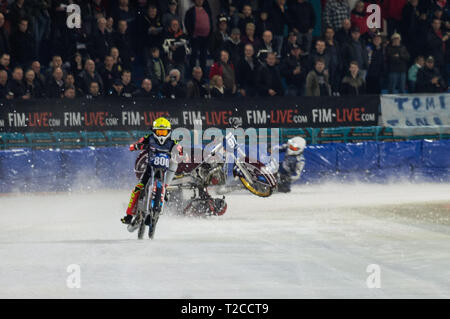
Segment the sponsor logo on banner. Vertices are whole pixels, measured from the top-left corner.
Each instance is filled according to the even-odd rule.
[[[434,95],[385,95],[381,96],[381,106],[382,122],[384,126],[395,127],[412,127],[435,126],[450,126],[450,94],[436,94]]]

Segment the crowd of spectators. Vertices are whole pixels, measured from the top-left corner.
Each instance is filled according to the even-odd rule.
[[[177,0],[78,0],[2,0],[0,4],[0,99],[61,98],[85,97],[91,99],[108,96],[120,97],[185,98],[218,98],[236,96],[327,96],[350,95],[409,92],[430,93],[447,91],[449,74],[450,0],[321,0],[322,14],[319,18],[314,7],[308,0],[190,0],[190,6],[183,13]],[[68,13],[67,6],[71,4],[78,4],[81,9],[82,28],[70,28],[67,24]],[[381,7],[382,28],[369,28],[367,21],[372,13],[365,9],[371,4],[377,4]],[[220,10],[213,16],[212,6]]]

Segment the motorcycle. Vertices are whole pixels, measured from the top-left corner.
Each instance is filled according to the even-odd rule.
[[[148,235],[150,239],[154,238],[155,231],[157,223],[162,212],[165,201],[166,187],[166,176],[170,161],[170,155],[166,153],[157,153],[150,159],[151,171],[151,176],[149,181],[140,195],[137,204],[135,218],[128,227],[128,231],[133,232],[138,228],[137,239],[143,239],[146,226],[149,227]],[[148,156],[148,152],[146,157],[138,157],[139,167],[140,171],[139,178],[144,173],[147,166]]]
[[[232,152],[226,152],[225,148],[222,141],[213,147],[204,161],[197,165],[193,163],[181,163],[171,185],[167,187],[168,196],[173,203],[178,214],[189,216],[219,216],[224,214],[227,208],[224,195],[222,198],[213,198],[208,191],[208,187],[213,186],[225,186],[227,182],[228,166],[223,160],[217,160],[216,154],[223,157],[228,154],[232,156],[231,161],[233,164],[232,171],[234,179],[238,179],[245,189],[258,196],[263,197],[269,197],[277,186],[277,174],[271,168],[258,161],[251,161],[246,155],[244,151],[240,148],[234,135],[230,131],[223,140]],[[135,164],[135,172],[138,180],[144,171],[148,154],[145,150],[137,158]],[[183,190],[191,190],[194,194],[188,201],[184,201]],[[234,153],[236,150],[237,156]]]

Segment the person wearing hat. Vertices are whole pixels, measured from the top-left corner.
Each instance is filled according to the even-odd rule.
[[[213,33],[211,37],[209,47],[209,51],[214,58],[217,58],[220,49],[229,38],[230,38],[228,28],[228,18],[226,14],[222,13],[218,15],[217,20],[217,28]]]
[[[391,95],[397,89],[399,93],[406,93],[406,73],[408,69],[408,65],[410,57],[409,53],[406,48],[406,47],[401,44],[401,35],[395,32],[391,37],[391,43],[386,49],[386,63],[388,74],[388,90]]]
[[[343,61],[343,70],[348,70],[352,61],[356,61],[359,67],[359,71],[363,78],[365,79],[368,67],[369,67],[368,55],[366,45],[360,37],[360,28],[354,25],[351,29],[351,40],[344,46],[342,55]]]
[[[162,24],[165,30],[166,29],[170,27],[170,22],[174,19],[178,20],[181,29],[183,29],[182,21],[179,17],[178,12],[178,4],[176,0],[169,0],[168,3],[168,7],[167,11],[163,14],[162,19]]]
[[[108,92],[108,96],[114,97],[118,97],[122,96],[124,86],[121,79],[117,79],[113,82],[111,90]]]
[[[439,71],[435,66],[435,60],[432,56],[428,56],[425,62],[425,66],[418,71],[417,76],[416,89],[417,93],[438,93],[447,91],[447,84],[441,75]]]
[[[238,65],[242,55],[244,45],[241,41],[241,33],[239,28],[233,28],[231,32],[231,35],[229,39],[225,41],[223,47],[220,49],[226,50],[230,55],[230,59],[233,65]],[[216,57],[219,58],[219,56]]]
[[[381,83],[384,72],[384,56],[381,33],[378,31],[376,31],[373,36],[371,40],[371,44],[368,46],[369,50],[369,67],[366,79],[367,93],[372,94],[381,94]]]
[[[297,44],[297,33],[293,31],[291,31],[288,33],[288,37],[285,39],[284,40],[281,51],[281,58],[283,59],[289,55],[292,47],[295,44]]]

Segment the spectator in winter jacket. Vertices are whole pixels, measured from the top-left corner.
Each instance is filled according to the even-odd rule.
[[[240,30],[242,35],[243,34],[245,33],[245,29],[248,23],[254,23],[252,24],[256,25],[256,19],[253,15],[252,9],[251,5],[247,4],[245,4],[242,9],[242,13],[238,22],[238,27]]]
[[[190,66],[191,70],[196,64],[198,58],[201,69],[206,70],[206,62],[209,39],[213,29],[211,10],[207,1],[203,0],[194,0],[194,6],[186,12],[184,23],[190,40],[191,48]]]
[[[46,81],[46,77],[41,73],[41,65],[39,61],[33,61],[31,64],[31,69],[34,71],[35,75],[35,82],[38,82],[38,85],[43,89],[44,89]]]
[[[101,96],[102,95],[100,91],[99,83],[98,83],[94,81],[90,83],[89,91],[87,95],[86,96],[87,99],[95,99]]]
[[[237,73],[237,83],[239,90],[240,96],[255,96],[257,93],[256,84],[257,78],[257,74],[259,67],[259,61],[255,58],[254,53],[254,47],[250,44],[246,44],[244,50],[244,57],[240,60],[236,71]]]
[[[384,69],[384,55],[382,41],[381,33],[377,32],[374,36],[369,47],[369,68],[367,74],[366,80],[367,86],[367,93],[372,94],[381,94],[381,85]]]
[[[209,49],[210,53],[214,59],[218,58],[219,51],[227,40],[230,38],[228,30],[228,19],[226,15],[225,14],[221,14],[218,16],[217,29],[212,35],[210,40]]]
[[[54,70],[52,75],[51,78],[50,77],[46,86],[47,91],[46,96],[50,98],[61,98],[64,94],[65,89],[65,85],[63,77],[64,74],[62,69],[58,67]]]
[[[255,35],[256,26],[252,23],[248,23],[245,29],[245,33],[242,37],[241,39],[242,45],[250,44],[254,47],[256,47],[260,46],[260,41]]]
[[[25,89],[26,95],[28,95],[32,98],[38,98],[42,97],[43,93],[43,89],[39,84],[39,82],[35,81],[35,74],[33,70],[30,69],[26,71],[24,85],[25,83]]]
[[[176,69],[172,69],[169,73],[169,75],[166,80],[161,89],[161,93],[163,97],[163,98],[170,99],[174,99],[185,98],[186,96],[186,89],[182,82],[180,80],[180,71]]]
[[[115,47],[119,50],[120,54],[121,61],[124,69],[131,69],[131,63],[134,61],[135,57],[130,37],[130,35],[127,31],[128,27],[127,21],[123,20],[118,20],[118,26],[117,31],[113,35],[113,42]]]
[[[288,13],[290,21],[293,31],[298,33],[298,41],[301,46],[308,52],[310,51],[312,40],[312,35],[316,22],[316,17],[314,9],[310,2],[307,0],[297,0],[297,2],[289,6]]]
[[[419,70],[424,67],[425,61],[423,56],[417,56],[415,60],[415,64],[414,64],[409,68],[408,73],[408,88],[410,93],[416,93],[416,91],[417,75]]]
[[[270,24],[269,28],[273,33],[274,38],[277,44],[276,52],[280,53],[282,48],[285,30],[291,24],[289,20],[288,12],[286,6],[286,0],[275,0],[272,5],[270,9],[270,17],[269,15]],[[260,33],[261,33],[266,30],[264,30]]]
[[[109,53],[111,47],[112,41],[110,34],[106,30],[106,26],[107,22],[105,18],[102,17],[97,20],[97,29],[91,37],[90,46],[90,53],[97,63],[103,61],[105,56]]]
[[[150,57],[147,61],[147,67],[145,71],[145,76],[149,78],[152,82],[153,87],[157,90],[159,90],[164,82],[166,78],[166,71],[165,66],[160,56],[160,51],[156,46],[149,50],[151,51]]]
[[[163,47],[167,61],[166,64],[169,70],[175,68],[181,71],[181,80],[184,80],[185,69],[185,65],[187,61],[186,57],[190,52],[187,39],[180,27],[179,23],[177,19],[173,19],[164,35],[165,39],[163,43]]]
[[[163,14],[162,19],[162,24],[165,29],[169,28],[172,20],[176,18],[179,24],[181,28],[182,26],[182,21],[179,17],[178,10],[178,4],[176,0],[169,0],[168,3],[168,10]]]
[[[328,73],[325,69],[325,62],[322,58],[318,58],[315,63],[314,69],[309,72],[306,78],[306,87],[305,96],[331,96],[331,87],[329,83],[328,77]]]
[[[330,65],[331,57],[329,53],[327,52],[326,48],[326,44],[324,40],[324,39],[319,38],[316,42],[314,50],[310,53],[309,58],[308,66],[308,71],[313,70],[315,65],[315,62],[318,58],[322,58],[325,62],[325,69],[328,70]]]
[[[351,23],[350,19],[344,19],[341,26],[336,33],[336,41],[343,47],[352,40],[351,33]]]
[[[408,0],[384,0],[382,9],[386,16],[388,23],[388,34],[390,35],[401,30],[401,23],[400,23],[402,16],[402,11],[406,4],[407,4]]]
[[[324,37],[326,45],[326,49],[330,56],[330,60],[328,66],[329,80],[331,87],[332,95],[338,95],[340,87],[340,83],[342,78],[341,73],[342,75],[342,67],[341,46],[335,39],[335,32],[332,27],[327,26],[325,29]]]
[[[138,39],[138,49],[145,49],[147,50],[152,47],[159,47],[162,43],[162,39],[163,27],[159,13],[157,8],[154,4],[150,4],[147,10],[145,15],[140,15],[136,22],[136,28]]]
[[[100,90],[103,90],[104,85],[101,77],[97,71],[95,69],[95,63],[93,60],[89,59],[85,61],[85,67],[83,71],[79,74],[78,79],[76,79],[76,81],[83,92],[84,94],[88,94],[89,90],[90,84],[93,81],[98,82],[100,86]]]
[[[388,86],[390,95],[395,92],[393,91],[397,88],[400,93],[406,93],[406,74],[408,67],[410,56],[406,48],[401,43],[401,37],[399,33],[394,33],[391,38],[392,44],[386,48],[386,61],[388,73],[389,81]]]
[[[280,55],[282,60],[290,54],[291,49],[294,44],[298,45],[297,42],[297,33],[293,32],[295,31],[290,31],[287,38],[285,38],[283,43]]]
[[[99,73],[102,79],[105,93],[110,91],[115,80],[116,79],[120,77],[120,73],[118,70],[117,65],[114,64],[114,62],[113,58],[109,55],[105,56],[103,65],[99,68]]]
[[[214,75],[220,75],[223,79],[224,86],[231,91],[231,94],[235,94],[237,89],[236,84],[236,78],[234,65],[229,61],[229,53],[225,50],[220,51],[220,59],[211,66],[209,77],[211,80]]]
[[[368,56],[365,43],[360,39],[360,31],[358,27],[352,27],[351,32],[351,41],[344,46],[342,54],[343,62],[343,67],[349,69],[351,61],[356,61],[358,64],[361,73],[364,79],[368,68]]]
[[[276,65],[276,54],[273,52],[268,52],[266,58],[266,63],[261,66],[259,70],[257,80],[257,84],[258,92],[260,96],[284,96],[284,90],[282,84],[281,77],[279,69]]]
[[[197,66],[193,68],[192,77],[192,79],[188,82],[186,86],[187,88],[187,98],[205,98],[203,99],[209,98],[209,89],[206,83],[203,78],[203,72],[200,67]]]
[[[434,57],[435,68],[436,66],[444,78],[448,78],[447,71],[447,65],[450,61],[445,61],[446,54],[446,50],[450,50],[449,46],[449,42],[450,32],[443,33],[441,29],[442,24],[441,20],[437,19],[433,19],[431,26],[431,28],[428,33],[426,41],[427,45],[427,50],[428,54]]]
[[[436,93],[445,92],[447,89],[447,83],[442,77],[438,69],[434,65],[434,58],[430,56],[426,59],[425,66],[418,71],[417,76],[416,88],[417,93]]]
[[[403,42],[407,49],[413,57],[419,53],[420,49],[419,50],[420,45],[419,42],[423,41],[418,34],[420,31],[420,19],[419,0],[410,0],[405,6],[402,11],[401,28],[401,33]]]
[[[230,58],[233,65],[238,65],[239,61],[240,61],[243,50],[243,48],[244,44],[240,41],[241,35],[239,28],[235,28],[231,31],[231,35],[229,39],[225,41],[224,45],[221,49],[226,51],[230,54]],[[219,59],[220,57],[220,51],[217,58]]]
[[[151,80],[147,78],[144,78],[141,84],[141,88],[135,92],[134,96],[136,97],[143,98],[141,97],[150,98],[156,98],[158,97],[158,93],[155,89],[154,91]]]
[[[300,47],[296,44],[294,44],[291,49],[289,56],[284,59],[282,67],[281,66],[283,76],[285,77],[287,86],[287,90],[286,95],[291,96],[302,96],[303,94],[305,84],[306,72],[305,63],[302,63],[301,51]]]
[[[262,64],[265,61],[268,53],[274,53],[278,58],[279,54],[280,53],[276,51],[277,45],[273,40],[273,35],[271,31],[268,30],[263,33],[262,40],[261,44],[256,48],[256,56],[260,61]]]
[[[31,95],[26,92],[25,83],[24,85],[23,78],[23,69],[20,67],[15,67],[12,74],[12,78],[8,83],[8,94],[12,95],[14,99],[30,99]]]
[[[219,75],[214,75],[211,80],[211,88],[210,90],[211,98],[215,99],[220,98],[222,98],[230,96],[230,91],[224,85],[222,77]]]
[[[121,79],[123,86],[123,90],[121,95],[122,97],[131,98],[136,90],[137,89],[131,80],[131,72],[128,70],[124,70],[121,75]]]
[[[35,43],[34,38],[29,29],[28,24],[28,20],[23,19],[19,22],[17,31],[11,35],[11,52],[15,63],[22,65],[28,65],[34,60],[36,56],[35,47]]]
[[[271,19],[272,15],[269,17],[268,11],[267,9],[263,9],[260,13],[259,18],[257,21],[256,26],[256,34],[258,38],[261,38],[264,31],[269,30],[271,31],[275,29],[275,27],[273,24]]]
[[[11,74],[10,63],[11,59],[10,55],[6,53],[3,53],[0,57],[0,70],[3,70],[7,72],[9,77]]]
[[[366,88],[365,81],[361,74],[360,75],[359,69],[358,62],[354,61],[350,63],[349,72],[342,80],[341,89],[340,93],[345,96],[346,95],[360,95],[365,93]]]
[[[9,99],[13,98],[13,96],[8,94],[9,92],[8,85],[8,74],[6,71],[2,70],[0,70],[0,100],[3,99]]]
[[[367,18],[367,14],[365,5],[363,1],[359,1],[355,4],[355,8],[351,11],[351,20],[352,26],[356,26],[359,27],[361,35],[363,35],[368,31]]]
[[[11,49],[10,48],[9,34],[7,30],[5,28],[5,18],[3,14],[1,12],[0,14],[0,55],[4,53],[10,53]]]
[[[342,26],[345,19],[350,19],[350,8],[347,0],[327,0],[325,7],[323,16],[323,20],[325,25],[330,26],[337,32]]]

